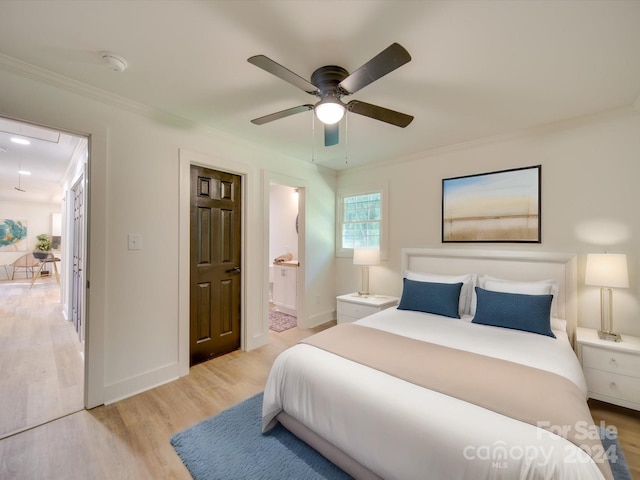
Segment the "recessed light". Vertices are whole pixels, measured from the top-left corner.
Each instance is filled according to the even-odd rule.
[[[18,174],[23,175],[31,175],[31,172],[29,171],[24,170],[20,170],[19,169]]]
[[[22,145],[29,145],[30,143],[30,141],[25,139],[16,137],[12,137],[11,140],[14,143]]]

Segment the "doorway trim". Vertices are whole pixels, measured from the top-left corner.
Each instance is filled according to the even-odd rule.
[[[298,189],[298,257],[299,265],[296,286],[297,310],[297,322],[299,327],[309,329],[306,305],[306,257],[306,199],[308,184],[304,179],[266,171],[264,175],[263,190],[264,194],[263,201],[263,218],[265,219],[263,235],[265,239],[262,264],[263,268],[262,276],[263,280],[263,305],[267,312],[265,319],[268,327],[269,293],[269,267],[272,260],[269,255],[270,195],[270,185],[276,184]]]
[[[179,174],[178,251],[178,376],[186,376],[189,372],[190,364],[189,355],[190,351],[189,334],[190,329],[189,298],[190,287],[189,276],[190,227],[190,166],[196,165],[235,174],[241,176],[243,209],[241,233],[241,350],[249,350],[262,345],[264,335],[254,323],[246,320],[255,317],[256,302],[252,305],[247,301],[248,293],[254,289],[248,285],[248,279],[257,277],[252,267],[250,251],[262,240],[253,225],[256,225],[256,212],[251,203],[252,197],[251,192],[256,190],[256,169],[242,162],[215,157],[184,149],[179,149]]]
[[[84,212],[85,216],[84,232],[85,236],[84,248],[85,258],[84,305],[85,315],[84,360],[84,379],[83,406],[88,409],[104,404],[104,329],[105,283],[106,194],[107,135],[106,128],[90,119],[83,119],[82,125],[65,126],[54,121],[50,123],[28,116],[17,116],[3,112],[0,117],[17,122],[33,125],[85,138],[87,143],[86,147],[87,157],[84,170],[85,196]],[[90,278],[94,284],[94,295],[90,295],[89,286]],[[91,273],[92,268],[94,273],[92,278]]]

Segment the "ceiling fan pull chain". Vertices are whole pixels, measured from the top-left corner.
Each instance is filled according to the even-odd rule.
[[[21,174],[22,169],[21,164],[21,158],[22,160],[21,153],[18,159],[19,166],[18,167],[18,186],[16,187],[14,187],[14,189],[21,192],[25,192],[26,191],[21,188],[21,180],[22,172]]]
[[[312,154],[311,159],[312,163],[315,163],[315,115],[311,115],[312,119],[312,127],[311,140]]]
[[[347,115],[349,114],[345,115],[345,165],[348,165],[349,141],[348,129],[349,119],[348,121],[349,115]]]

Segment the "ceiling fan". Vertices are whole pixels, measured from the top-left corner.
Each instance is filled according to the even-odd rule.
[[[403,128],[410,124],[414,117],[406,114],[357,100],[353,100],[345,104],[341,99],[356,92],[410,61],[412,56],[398,43],[394,43],[388,47],[351,74],[343,67],[332,65],[320,67],[313,72],[310,82],[267,57],[263,55],[249,57],[248,62],[321,99],[317,103],[297,106],[251,120],[255,124],[260,125],[292,115],[314,109],[317,118],[324,124],[325,146],[331,146],[339,143],[339,123],[346,110]]]

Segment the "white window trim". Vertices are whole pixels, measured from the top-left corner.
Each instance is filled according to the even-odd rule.
[[[343,198],[347,197],[381,192],[381,211],[380,240],[380,252],[382,260],[388,260],[388,238],[389,210],[388,206],[389,202],[389,186],[387,181],[381,184],[362,185],[339,188],[336,195],[336,257],[345,258],[353,258],[353,248],[342,248],[342,241]]]

